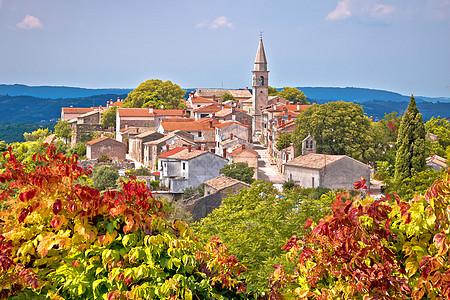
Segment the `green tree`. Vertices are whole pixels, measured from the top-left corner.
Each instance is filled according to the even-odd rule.
[[[137,88],[130,92],[124,102],[121,106],[125,107],[148,108],[150,104],[155,108],[161,108],[163,105],[165,109],[170,109],[183,108],[185,105],[182,98],[185,94],[185,91],[181,89],[181,87],[168,80],[164,82],[158,79],[150,79],[140,84]]]
[[[92,176],[93,187],[96,189],[100,190],[100,191],[116,187],[116,181],[119,177],[119,175],[118,171],[115,167],[108,165],[102,165],[104,166],[100,166],[93,169]]]
[[[275,96],[279,94],[279,91],[275,88],[277,87],[273,87],[269,86],[268,89],[268,95],[271,96]]]
[[[267,274],[273,270],[272,266],[281,263],[284,258],[282,247],[288,238],[295,234],[300,236],[305,232],[302,228],[305,221],[309,218],[313,218],[317,221],[329,212],[329,203],[325,203],[320,200],[315,200],[300,196],[298,189],[286,190],[282,194],[274,188],[272,183],[264,181],[258,181],[249,188],[240,190],[238,194],[223,199],[223,204],[200,222],[192,224],[194,231],[202,242],[214,237],[218,237],[225,243],[240,262],[247,266],[248,270],[242,277],[248,284],[249,290],[259,289],[263,290],[267,289],[268,283]]]
[[[222,98],[221,96],[223,102],[230,101],[230,100],[233,101],[237,101],[235,97],[228,93],[224,93],[222,96]]]
[[[418,111],[414,97],[411,96],[409,105],[401,121],[398,134],[395,167],[395,180],[400,184],[405,179],[425,170],[426,165],[425,142],[425,128],[422,120],[422,116]]]
[[[250,184],[254,181],[253,177],[255,172],[253,167],[249,167],[247,163],[241,162],[237,162],[239,163],[234,163],[225,165],[219,172],[227,176],[247,183]]]
[[[337,101],[319,105],[312,105],[301,112],[296,121],[295,135],[296,139],[295,146],[301,150],[301,141],[309,135],[314,136],[317,143],[316,147],[316,151],[320,153],[336,155],[346,155],[363,162],[371,162],[374,155],[373,142],[370,132],[371,128],[370,120],[365,116],[361,106],[350,102]]]
[[[443,157],[446,157],[446,153],[450,148],[450,123],[447,119],[438,117],[438,118],[433,117],[425,123],[426,134],[430,133],[437,135],[438,139],[437,141],[431,141],[433,140],[426,141],[427,154],[431,153],[436,154]],[[448,156],[447,159],[450,159]]]
[[[69,149],[68,153],[69,155],[73,155],[76,154],[79,158],[80,159],[85,159],[86,155],[86,144],[82,142],[78,142],[78,143],[74,145],[71,149]]]
[[[307,100],[306,95],[300,90],[296,88],[292,87],[283,87],[282,91],[277,94],[281,97],[287,100],[287,101],[291,101],[295,104],[301,104],[301,105],[310,103]]]
[[[55,126],[55,134],[57,137],[64,138],[66,143],[67,144],[71,137],[72,133],[72,129],[70,125],[67,121],[58,120],[57,124]]]
[[[43,140],[48,136],[52,134],[52,132],[47,128],[43,129],[39,128],[39,129],[30,133],[25,132],[23,135],[26,141],[34,141]]]
[[[295,141],[295,138],[293,133],[286,132],[279,135],[276,142],[276,147],[279,151],[288,147]]]
[[[373,140],[373,144],[372,148],[374,152],[374,156],[370,160],[376,163],[384,161],[391,165],[395,165],[396,148],[396,144],[398,133],[399,126],[401,121],[401,117],[395,112],[391,112],[390,114],[385,114],[384,118],[377,122],[372,122],[371,127],[370,133]],[[394,170],[392,167],[392,171]]]
[[[117,106],[112,106],[103,114],[101,120],[101,124],[103,128],[111,127],[115,127],[116,123],[116,120]]]

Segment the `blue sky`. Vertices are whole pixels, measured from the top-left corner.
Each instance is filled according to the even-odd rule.
[[[450,97],[450,0],[291,0],[242,0],[238,1],[230,0],[131,0],[79,0],[75,1],[49,0],[0,0],[0,83],[19,83],[31,85],[59,85],[95,88],[108,87],[134,88],[140,83],[151,78],[170,80],[185,88],[204,87],[242,88],[251,84],[251,77],[260,31],[262,31],[270,75],[268,83],[272,86],[350,86],[390,90],[404,94]]]

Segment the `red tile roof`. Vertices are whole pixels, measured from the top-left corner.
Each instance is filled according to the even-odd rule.
[[[194,109],[194,112],[217,112],[221,110],[222,110],[222,104],[214,103],[209,105],[208,105],[200,107],[201,108]],[[230,108],[230,106],[228,105],[224,105],[224,108]]]
[[[149,113],[149,109],[147,108],[118,108],[117,112],[119,116],[126,117],[143,117],[164,116],[182,116],[186,114],[186,110],[176,109],[155,109],[154,108],[153,113]]]
[[[197,96],[195,96],[189,99],[192,103],[216,103],[216,101],[209,99]]]
[[[162,154],[158,155],[158,157],[165,158],[172,156],[172,155],[177,153],[186,149],[187,148],[181,147],[178,147],[174,148]]]
[[[242,145],[241,146],[230,153],[231,157],[232,156],[236,155],[242,152],[243,151],[247,151],[254,154],[259,157],[259,154],[257,152]]]
[[[218,124],[218,120],[212,120],[212,122],[210,118],[205,118],[192,122],[165,122],[163,118],[161,125],[165,132],[166,131],[182,130],[187,131],[200,131],[215,130],[215,126]],[[210,120],[212,123],[212,128],[210,125]]]
[[[82,114],[90,112],[95,110],[95,109],[91,107],[92,108],[88,108],[72,107],[63,107],[62,110],[65,113],[71,114],[75,113],[79,113]]]
[[[87,145],[91,145],[107,140],[111,140],[111,141],[125,145],[125,144],[121,142],[106,136],[102,137],[101,137],[90,141],[85,144]]]
[[[227,122],[226,122],[215,125],[215,127],[221,128],[224,127],[234,124],[240,125],[241,126],[249,128],[248,127],[250,126],[246,125],[245,125],[235,121],[229,121]]]

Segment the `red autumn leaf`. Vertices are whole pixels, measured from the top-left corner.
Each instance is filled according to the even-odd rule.
[[[72,267],[75,268],[81,267],[80,266],[80,262],[78,260],[74,260],[73,262],[72,260]]]
[[[59,229],[61,227],[62,221],[57,217],[53,217],[52,221],[51,222],[51,226],[55,229]]]
[[[308,218],[305,222],[305,226],[302,228],[306,229],[310,228],[313,222],[312,218]]]
[[[61,200],[59,199],[55,201],[53,205],[53,212],[56,216],[61,210],[62,206]]]

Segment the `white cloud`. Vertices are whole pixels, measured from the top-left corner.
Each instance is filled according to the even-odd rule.
[[[202,21],[198,24],[195,26],[198,28],[204,27],[212,29],[216,29],[221,27],[234,28],[233,24],[232,23],[228,21],[227,17],[223,16],[221,16],[212,21],[208,20],[204,20]]]
[[[351,17],[352,13],[350,10],[351,4],[351,0],[342,0],[340,1],[339,1],[336,8],[331,12],[327,15],[326,20],[333,21],[342,20]]]
[[[16,27],[22,29],[28,30],[37,29],[42,29],[43,27],[43,26],[41,22],[38,18],[35,17],[30,15],[26,15],[26,17],[20,22],[16,24]]]
[[[395,10],[395,6],[380,3],[376,0],[340,0],[337,4],[336,8],[327,15],[326,20],[331,21],[338,21],[347,19],[352,17],[361,19],[367,21],[386,21],[386,18],[392,14]]]

